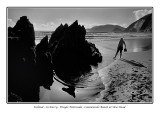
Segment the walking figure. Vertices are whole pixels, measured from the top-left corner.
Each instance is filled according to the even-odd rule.
[[[121,38],[118,45],[116,55],[115,53],[115,57],[112,58],[115,59],[116,59],[116,57],[119,51],[120,51],[120,59],[122,56],[123,44],[125,45],[124,53],[125,52],[127,51],[125,41],[124,42],[123,38]]]

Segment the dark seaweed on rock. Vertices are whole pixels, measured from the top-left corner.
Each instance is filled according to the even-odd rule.
[[[94,44],[90,43],[86,40],[85,39],[86,31],[84,27],[85,26],[82,26],[78,25],[78,21],[75,21],[74,23],[69,26],[67,24],[63,25],[61,24],[53,33],[49,41],[49,47],[52,57],[53,67],[58,77],[63,80],[67,82],[72,83],[76,78],[81,76],[83,74],[89,73],[91,70],[91,66],[96,66],[102,61],[102,57],[99,51],[95,46]]]

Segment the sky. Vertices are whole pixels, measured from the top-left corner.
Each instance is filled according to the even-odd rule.
[[[34,26],[35,31],[52,31],[56,29],[61,23],[64,24],[66,23],[70,25],[72,23],[76,20],[78,20],[78,23],[85,26],[85,28],[90,28],[94,26],[110,24],[117,25],[119,25],[123,27],[127,27],[133,22],[146,15],[150,13],[152,13],[152,7],[114,7],[96,7],[98,8],[92,7],[88,8],[82,7],[62,8],[58,7],[50,8],[40,7],[42,8],[35,7],[31,8],[23,7],[19,8],[13,7],[11,7],[7,9],[8,24],[6,25],[13,27],[22,15],[23,16],[27,16],[29,20]]]

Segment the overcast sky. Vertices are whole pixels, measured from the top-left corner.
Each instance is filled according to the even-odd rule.
[[[62,24],[67,23],[70,25],[72,23],[76,20],[78,20],[79,24],[81,24],[85,26],[86,28],[90,28],[97,25],[103,25],[110,24],[119,25],[125,27],[126,27],[135,21],[143,16],[152,12],[152,8],[150,7],[145,7],[141,8],[141,7],[136,8],[132,7],[124,8],[104,8],[100,7],[102,8],[8,8],[8,26],[9,26],[13,27],[17,21],[21,16],[27,16],[32,24],[34,25],[34,29],[37,30],[43,30],[41,31],[47,30],[45,31],[52,30],[52,31],[55,30],[62,22]]]

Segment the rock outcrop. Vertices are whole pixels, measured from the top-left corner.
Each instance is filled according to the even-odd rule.
[[[40,86],[45,86],[43,87],[50,90],[50,88],[51,84],[52,86],[53,80],[53,70],[52,66],[51,55],[49,51],[48,42],[48,36],[47,36],[45,37],[44,37],[41,41],[36,47],[36,72],[38,73],[35,73],[39,76],[39,80]]]
[[[13,94],[17,95],[22,98],[22,101],[27,102],[34,102],[39,100],[39,88],[37,82],[37,78],[35,74],[35,63],[36,65],[35,58],[35,52],[34,48],[30,48],[24,45],[24,43],[22,43],[21,39],[17,37],[17,38],[11,37],[13,38],[8,38],[8,93],[9,95],[13,93]],[[8,101],[18,101],[16,100],[11,99],[12,97],[11,95]]]
[[[152,32],[152,14],[149,14],[145,16],[134,22],[125,29],[125,32]]]
[[[18,37],[22,42],[23,44],[24,42],[25,46],[35,46],[35,34],[33,24],[30,23],[29,19],[27,19],[27,16],[23,16],[19,18],[21,19],[19,20],[18,20],[16,24],[13,28],[9,27],[8,30],[8,37]]]
[[[61,25],[55,30],[51,36],[49,43],[49,47],[52,57],[53,67],[58,77],[66,82],[71,83],[69,84],[74,84],[77,78],[91,71],[91,66],[96,66],[102,61],[102,57],[100,53],[94,44],[90,43],[86,40],[85,39],[86,31],[84,27],[85,26],[82,26],[78,25],[78,21],[75,21],[74,23],[69,26],[67,24],[63,25]]]
[[[84,27],[79,25],[77,20],[72,25],[68,26],[67,24],[59,26],[53,33],[49,41],[47,36],[42,39],[40,43],[36,47],[35,44],[34,28],[25,15],[24,17],[23,15],[13,28],[9,27],[8,30],[8,102],[14,102],[18,101],[27,102],[39,102],[39,91],[40,85],[49,90],[53,82],[53,75],[56,73],[57,76],[64,81],[72,86],[68,89],[62,88],[66,91],[74,97],[75,97],[75,87],[73,86],[80,76],[90,72],[91,70],[91,66],[96,66],[102,61],[102,57],[100,53],[94,44],[90,43],[85,39],[86,31]],[[52,73],[54,69],[55,73]]]
[[[53,82],[53,72],[51,68],[51,56],[48,52],[48,41],[47,37],[44,38],[39,45],[38,44],[35,51],[35,43],[34,28],[32,24],[29,21],[26,16],[24,16],[19,19],[16,24],[13,28],[9,27],[8,30],[8,102],[14,102],[18,101],[29,102],[38,102],[39,100],[39,88],[40,86],[44,86],[46,88],[50,89],[50,86]]]

